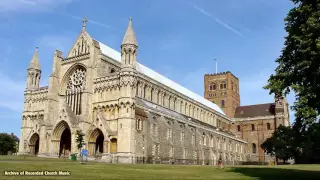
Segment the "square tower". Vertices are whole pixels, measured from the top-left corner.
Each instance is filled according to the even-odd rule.
[[[233,118],[235,113],[236,107],[240,106],[239,82],[239,81],[240,80],[229,71],[220,73],[212,74],[205,74],[204,79],[204,97],[210,101],[218,105],[225,113],[229,118]]]

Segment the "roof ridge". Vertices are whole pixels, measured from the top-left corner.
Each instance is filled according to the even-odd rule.
[[[216,104],[208,100],[196,93],[173,81],[157,72],[149,68],[138,62],[137,63],[137,69],[140,73],[145,75],[154,80],[164,85],[169,87],[174,90],[188,97],[209,108],[214,110],[219,113],[225,116],[225,114],[220,107]],[[115,60],[119,62],[121,62],[121,53],[106,45],[101,42],[97,41],[99,44],[101,51],[101,53],[106,55]]]
[[[274,103],[262,103],[260,104],[255,104],[242,106],[237,106],[240,107],[245,107],[256,106],[263,105],[272,104],[276,104]]]

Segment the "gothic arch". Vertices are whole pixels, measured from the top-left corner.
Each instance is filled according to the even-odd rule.
[[[90,134],[88,142],[89,155],[90,154],[92,155],[98,153],[102,153],[106,150],[103,149],[107,147],[104,146],[104,142],[106,138],[102,130],[98,128],[95,128]]]
[[[73,65],[67,70],[62,79],[62,85],[60,89],[60,94],[65,95],[65,89],[66,89],[69,82],[69,79],[73,72],[74,73],[77,69],[81,69],[86,71],[87,69],[87,68],[84,64],[80,63],[76,63]]]
[[[37,155],[39,151],[39,146],[40,138],[38,133],[35,133],[30,137],[29,142],[29,146],[30,154],[35,155]]]
[[[72,127],[65,121],[63,120],[58,123],[56,125],[53,131],[52,137],[56,140],[60,140],[62,134],[65,129],[69,129],[71,131],[70,127]]]

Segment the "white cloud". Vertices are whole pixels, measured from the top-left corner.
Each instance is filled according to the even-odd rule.
[[[216,17],[215,17],[210,13],[204,10],[204,9],[197,6],[193,4],[190,4],[193,8],[197,10],[203,14],[214,19],[217,23],[229,30],[240,36],[243,36],[243,34],[238,31],[234,28],[229,25],[225,22]]]
[[[62,5],[67,4],[72,2],[72,0],[1,0],[0,3],[0,12],[5,12],[24,11],[46,11],[59,6]]]

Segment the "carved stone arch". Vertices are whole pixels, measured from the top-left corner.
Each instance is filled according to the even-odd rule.
[[[86,71],[87,69],[87,68],[84,64],[80,63],[76,63],[73,65],[67,70],[62,79],[62,83],[61,83],[62,85],[59,92],[61,95],[65,95],[65,90],[69,82],[69,79],[73,72],[74,73],[78,68],[82,69]],[[86,80],[87,82],[87,79]]]
[[[30,154],[35,155],[37,155],[39,151],[39,147],[40,137],[38,133],[33,133],[29,140],[28,139],[29,144],[28,142],[30,153]]]
[[[65,128],[69,128],[69,129],[72,135],[74,133],[72,128],[72,124],[66,120],[60,120],[62,121],[58,121],[54,126],[55,128],[53,130],[52,136],[54,140],[59,140],[63,131]]]

